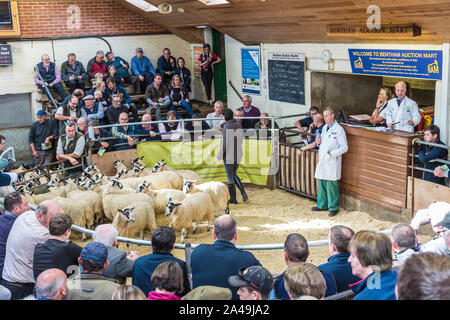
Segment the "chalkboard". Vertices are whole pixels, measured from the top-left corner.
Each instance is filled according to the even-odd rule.
[[[305,104],[305,98],[304,67],[304,61],[271,60],[268,60],[269,88],[269,99],[272,100],[298,104]]]
[[[6,45],[0,44],[0,65],[11,65],[13,64],[12,59],[11,47],[10,45]]]

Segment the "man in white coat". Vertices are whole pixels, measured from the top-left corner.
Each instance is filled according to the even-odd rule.
[[[380,116],[385,119],[388,127],[393,129],[398,130],[409,132],[414,132],[414,128],[421,121],[421,117],[417,103],[411,99],[406,96],[406,82],[400,81],[395,84],[395,93],[397,97],[389,100],[387,105],[385,109],[380,113]]]
[[[335,120],[334,110],[330,107],[326,107],[323,113],[325,124],[321,136],[321,143],[319,149],[319,161],[315,171],[315,178],[318,179],[318,190],[317,207],[313,207],[311,211],[324,211],[329,210],[329,217],[335,216],[338,212],[339,206],[339,186],[338,181],[341,177],[341,170],[342,154],[347,152],[348,148],[346,136],[344,129]]]

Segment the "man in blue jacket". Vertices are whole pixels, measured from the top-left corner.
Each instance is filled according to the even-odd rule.
[[[7,186],[17,181],[18,177],[19,176],[15,173],[7,173],[1,171],[9,165],[9,161],[7,159],[3,158],[1,158],[0,161],[0,187]],[[0,137],[0,143],[2,139]]]
[[[261,263],[256,259],[252,253],[238,249],[234,246],[237,240],[237,228],[235,220],[229,215],[222,215],[215,220],[214,226],[213,237],[215,241],[213,244],[201,244],[192,251],[191,262],[193,288],[206,285],[211,286],[216,286],[230,289],[232,293],[232,300],[239,300],[237,293],[238,288],[231,286],[228,282],[228,278],[238,273],[241,268],[247,268],[254,265],[261,265]]]
[[[347,261],[350,255],[347,249],[349,243],[354,233],[353,229],[340,225],[331,227],[329,235],[329,249],[332,255],[327,259],[327,263],[322,264],[318,266],[319,270],[332,274],[336,282],[337,290],[338,293],[343,291],[350,290],[349,285],[355,283],[361,279],[352,274],[352,269],[350,263]]]
[[[419,164],[426,169],[432,170],[444,164],[433,160],[439,159],[446,160],[448,155],[448,150],[445,148],[435,147],[437,146],[422,145],[420,149],[417,153],[419,158],[415,159],[415,163]],[[440,140],[440,130],[438,126],[434,125],[430,125],[424,129],[424,140],[427,142],[439,144],[445,146],[445,143]],[[422,172],[421,175],[422,179],[428,181],[444,185],[445,181],[443,177],[438,177],[433,174],[435,173],[426,172]]]
[[[143,49],[139,47],[136,50],[136,55],[131,60],[132,69],[134,74],[138,77],[139,81],[139,87],[136,91],[136,94],[143,94],[148,85],[153,84],[153,77],[156,72],[149,58],[143,55]]]
[[[153,272],[159,264],[169,261],[176,261],[180,266],[183,271],[183,277],[184,281],[183,283],[184,291],[182,295],[184,295],[190,291],[190,286],[187,274],[186,263],[179,259],[174,257],[171,253],[173,251],[175,244],[176,236],[173,230],[166,226],[159,226],[152,234],[151,243],[154,253],[140,257],[134,261],[132,280],[132,284],[141,289],[147,297],[149,292],[155,290],[150,280]]]
[[[112,101],[114,96],[119,96],[121,99],[121,104],[125,105],[129,111],[131,111],[133,115],[133,121],[138,122],[139,120],[138,112],[135,104],[131,103],[131,99],[127,92],[123,87],[116,85],[116,84],[113,78],[109,78],[106,80],[107,88],[106,92],[107,98],[107,106],[110,107],[112,106]]]

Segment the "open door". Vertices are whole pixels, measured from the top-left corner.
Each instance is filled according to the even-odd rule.
[[[214,96],[215,100],[220,100],[227,104],[227,96],[226,73],[225,48],[224,34],[212,28],[212,51],[222,59],[222,62],[214,65],[214,80],[215,94]]]

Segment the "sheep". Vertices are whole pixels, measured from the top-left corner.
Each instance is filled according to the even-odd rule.
[[[197,185],[195,182],[196,181],[184,180],[183,192],[187,194],[192,194],[198,192],[205,192],[209,194],[213,203],[217,213],[221,215],[222,213],[229,214],[229,207],[228,202],[230,198],[229,191],[228,187],[224,183],[215,181],[208,182]]]
[[[144,240],[144,231],[147,227],[152,233],[157,227],[154,210],[152,206],[145,202],[141,201],[137,201],[132,204],[132,207],[126,207],[122,209],[119,208],[117,213],[115,216],[112,224],[116,227],[120,236],[134,238],[137,233],[140,233],[140,238]]]
[[[132,189],[123,187],[121,188],[117,187],[116,180],[110,180],[110,183],[104,187],[102,196],[103,210],[104,214],[108,219],[113,220],[115,216],[119,209],[123,209],[128,206],[133,205],[133,203],[137,201],[141,201],[145,202],[154,207],[154,203],[152,199],[148,194],[144,193],[137,193]],[[114,183],[116,186],[111,185]]]
[[[73,224],[82,227],[89,228],[87,220],[86,215],[91,210],[91,206],[88,201],[81,199],[70,199],[62,197],[56,197],[52,199],[58,204],[58,205],[62,212],[69,214],[72,218]],[[82,236],[82,241],[86,241],[86,235],[84,232]]]
[[[142,161],[144,157],[145,156],[141,156],[136,158],[131,161],[131,164],[136,167],[145,167],[145,165]]]
[[[121,180],[121,182],[125,187],[134,188],[134,189],[141,183],[145,181],[151,184],[153,190],[168,189],[173,189],[182,190],[183,180],[181,176],[174,172],[168,171],[166,172],[159,172],[152,174],[140,177],[134,178],[126,178]]]
[[[197,231],[198,222],[204,220],[208,220],[208,225],[207,230],[210,230],[212,221],[214,220],[214,207],[211,199],[207,192],[198,192],[184,199],[181,203],[173,200],[170,197],[167,203],[165,211],[165,216],[171,216],[171,222],[169,227],[173,227],[176,229],[181,229],[181,243],[184,243],[184,240],[187,236],[187,228],[190,228],[194,222],[193,233]]]
[[[203,183],[202,179],[198,174],[191,170],[180,170],[182,169],[175,170],[167,167],[164,159],[155,164],[151,170],[154,173],[158,172],[171,171],[175,172],[180,175],[183,179],[195,181],[198,184]]]
[[[87,225],[92,226],[100,220],[103,216],[103,212],[102,197],[97,193],[93,191],[86,191],[74,190],[67,193],[67,198],[77,201],[80,200],[87,201],[90,205],[90,210],[86,214],[86,221]]]
[[[124,169],[128,169],[126,165],[124,164],[124,160],[117,160],[113,162],[114,166],[115,170],[116,168],[116,172],[117,172]]]
[[[66,197],[66,193],[65,188],[49,188],[49,192],[37,195],[28,192],[24,192],[24,194],[28,202],[37,206],[38,205],[43,201],[52,199],[55,197]]]

